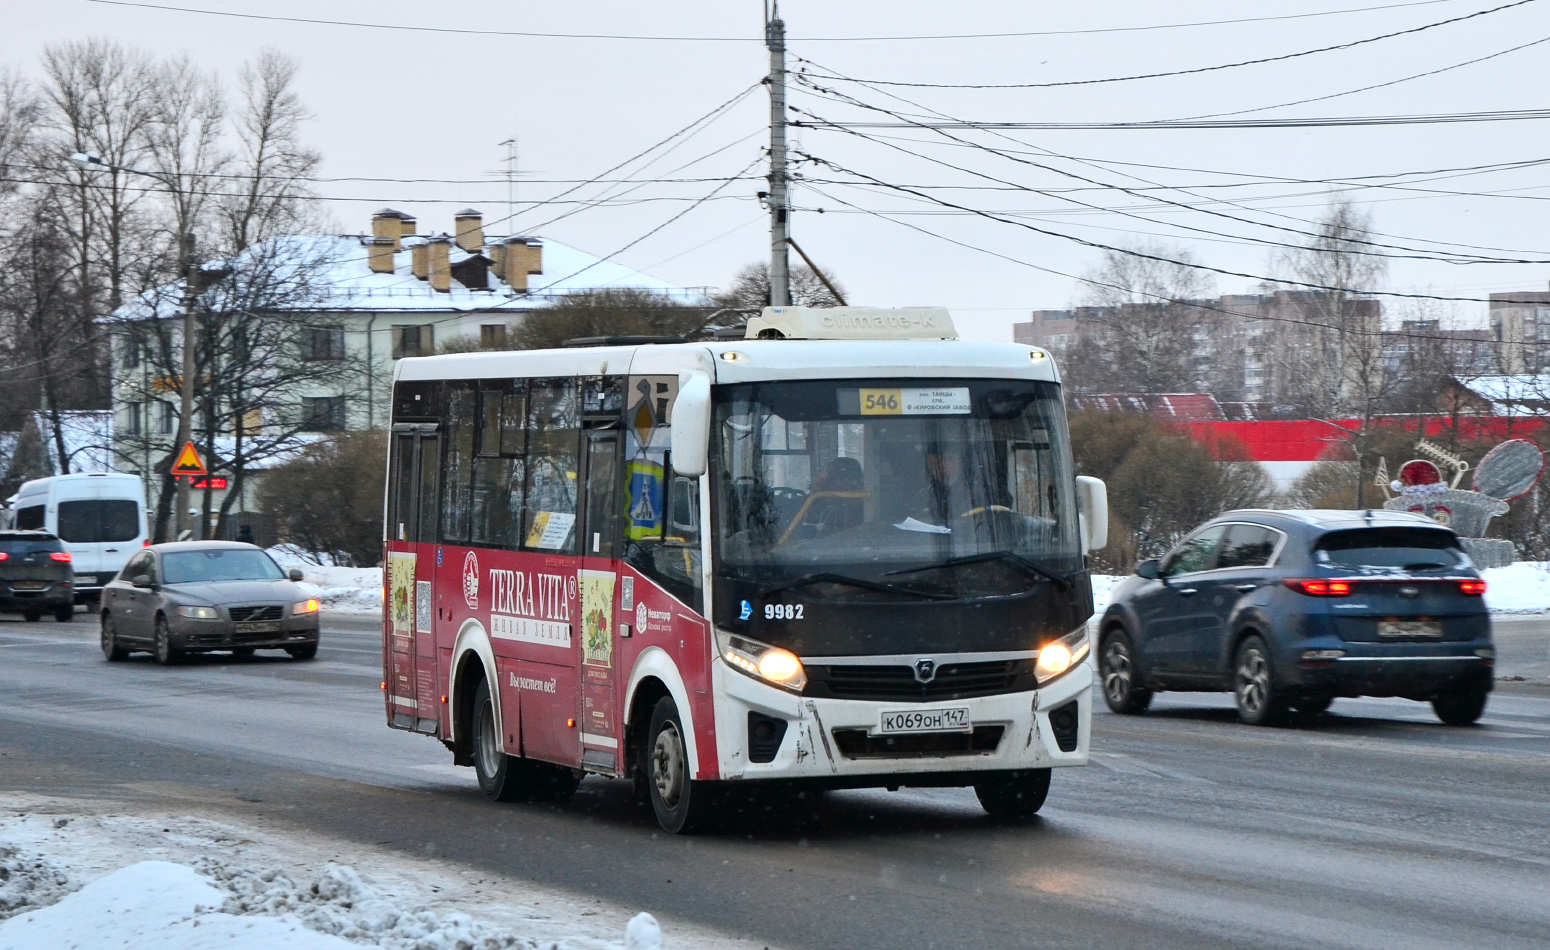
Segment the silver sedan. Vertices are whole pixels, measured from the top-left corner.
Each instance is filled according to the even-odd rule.
[[[101,607],[101,645],[107,660],[118,661],[137,651],[150,651],[158,663],[169,666],[190,652],[229,651],[237,655],[250,655],[257,649],[283,649],[296,660],[310,660],[317,655],[319,632],[318,602],[295,585],[303,576],[299,570],[283,571],[265,551],[249,543],[202,541],[151,545],[132,557],[116,578],[104,586]]]

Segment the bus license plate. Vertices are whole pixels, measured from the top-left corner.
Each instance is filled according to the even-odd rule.
[[[967,732],[973,730],[968,707],[953,708],[900,711],[885,711],[881,714],[879,733],[944,732]]]
[[[1379,638],[1423,638],[1440,639],[1443,632],[1441,623],[1433,621],[1380,621],[1378,627]]]

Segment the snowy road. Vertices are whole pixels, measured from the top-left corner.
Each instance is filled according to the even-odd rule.
[[[1145,718],[1095,717],[1093,767],[1058,773],[1041,821],[1025,828],[993,825],[966,790],[834,793],[805,818],[777,817],[721,835],[690,839],[662,836],[622,783],[588,779],[572,802],[562,807],[489,806],[436,742],[382,727],[376,632],[357,623],[327,622],[319,661],[205,659],[167,670],[143,661],[105,664],[85,616],[72,625],[0,623],[0,791],[177,808],[280,828],[330,849],[387,848],[407,856],[431,855],[499,880],[525,880],[787,948],[1236,947],[1486,948],[1543,946],[1550,923],[1550,686],[1507,683],[1495,695],[1480,729],[1440,727],[1425,706],[1399,701],[1339,701],[1316,729],[1252,729],[1235,724],[1226,697],[1163,696]],[[1519,618],[1499,627],[1523,663],[1545,665],[1550,621]]]

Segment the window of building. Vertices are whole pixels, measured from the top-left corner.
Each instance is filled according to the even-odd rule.
[[[392,355],[393,359],[432,355],[434,351],[434,327],[431,323],[422,325],[401,325],[392,327],[393,344]]]
[[[488,324],[480,326],[480,338],[481,346],[488,349],[502,349],[506,347],[507,329],[505,324]]]
[[[324,431],[339,431],[345,428],[345,402],[343,396],[323,396],[319,397],[302,397],[302,430],[319,432]]]
[[[164,435],[171,435],[177,430],[176,410],[171,402],[163,401],[158,401],[158,433]]]
[[[141,341],[133,334],[125,334],[123,345],[122,367],[126,369],[139,368],[141,361]]]
[[[250,436],[261,431],[264,424],[263,413],[261,409],[251,409],[236,415],[233,420],[233,435],[239,433]]]
[[[344,350],[345,342],[344,327],[340,324],[307,328],[303,335],[302,346],[303,351],[302,358],[307,361],[334,361],[343,360],[345,356]]]
[[[142,420],[143,408],[140,403],[130,403],[125,406],[125,434],[133,436],[138,436],[142,434]]]

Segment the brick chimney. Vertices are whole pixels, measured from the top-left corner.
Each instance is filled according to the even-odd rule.
[[[433,290],[440,292],[449,292],[451,279],[450,258],[451,239],[444,235],[429,239],[427,243],[429,259],[428,279]]]
[[[370,269],[373,273],[384,274],[392,274],[394,270],[394,255],[399,245],[398,237],[376,236],[365,240],[368,251],[368,261]],[[397,223],[395,219],[393,223],[395,227]]]
[[[372,233],[374,238],[390,240],[394,251],[399,250],[402,236],[406,233],[403,229],[403,217],[402,213],[389,208],[385,208],[372,216]]]
[[[466,209],[455,214],[455,232],[457,245],[466,252],[475,253],[482,251],[484,244],[484,236],[482,224],[482,213],[473,209]]]
[[[497,278],[505,281],[506,246],[503,242],[490,246],[487,250],[492,263],[492,269]]]
[[[413,216],[400,212],[398,214],[401,227],[400,232],[401,237],[408,237],[416,234],[416,220]]]
[[[528,276],[542,274],[542,242],[535,238],[518,238],[509,239],[505,242],[502,279],[516,291],[528,291]]]
[[[428,279],[429,267],[429,246],[424,240],[411,247],[411,268],[413,276],[422,280]]]

